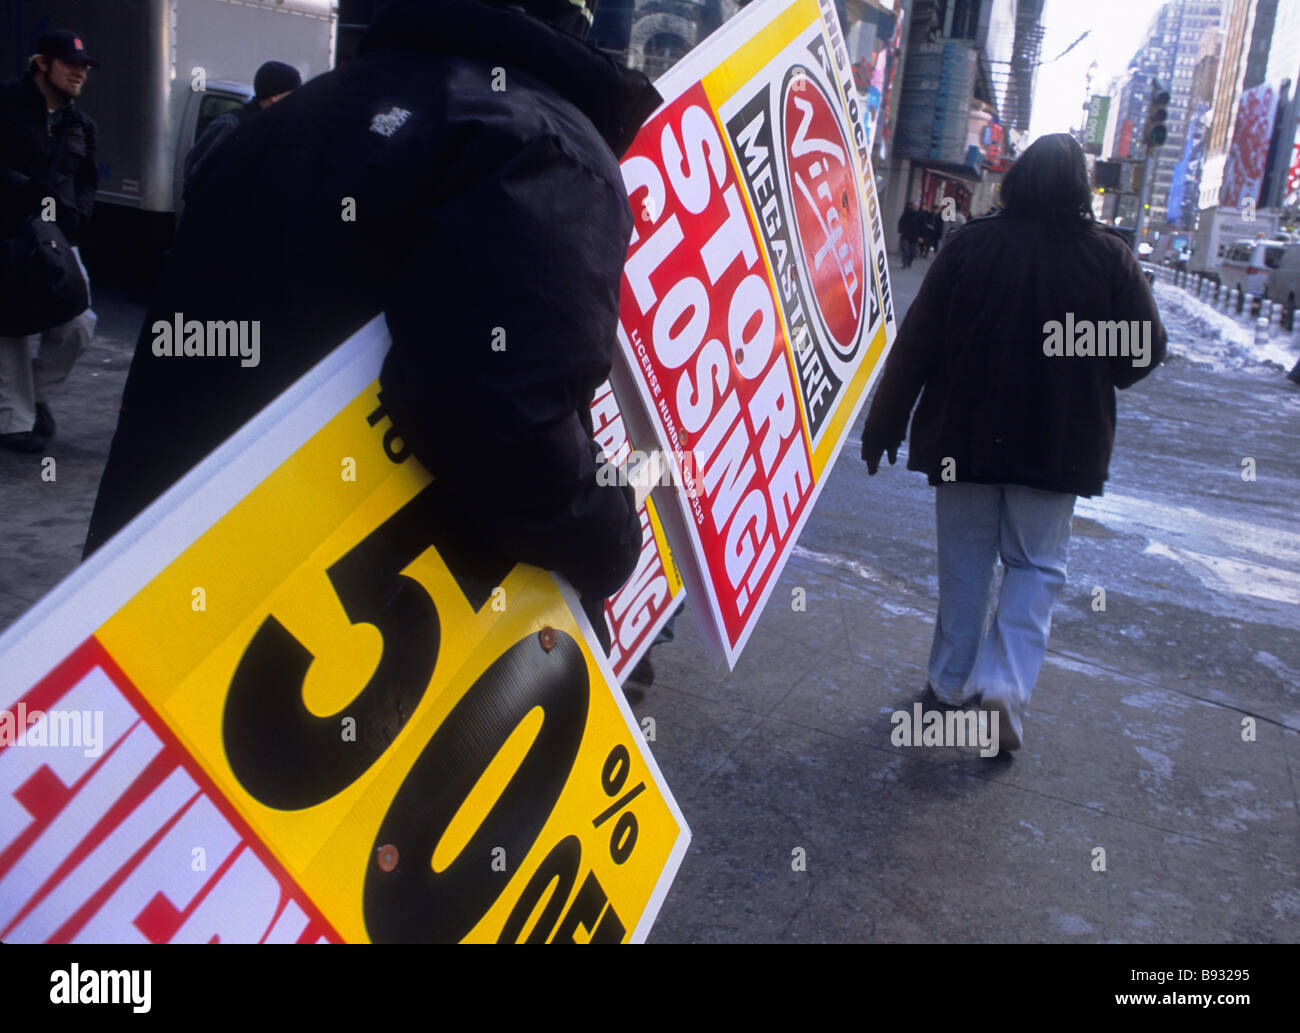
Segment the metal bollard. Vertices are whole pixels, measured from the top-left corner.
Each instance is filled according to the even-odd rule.
[[[1267,345],[1269,337],[1269,323],[1267,319],[1262,316],[1255,320],[1254,342],[1257,348]]]
[[[1239,284],[1236,290],[1236,313],[1241,315],[1244,309],[1245,296],[1241,285]]]

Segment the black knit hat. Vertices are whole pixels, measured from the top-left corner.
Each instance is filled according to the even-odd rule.
[[[522,8],[529,14],[579,39],[585,39],[593,21],[598,0],[486,0],[496,6],[514,6]]]
[[[301,77],[296,68],[283,62],[271,60],[263,63],[256,73],[254,80],[255,99],[260,101],[291,91],[302,85]]]

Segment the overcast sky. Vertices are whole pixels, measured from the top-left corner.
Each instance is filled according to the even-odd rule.
[[[1063,132],[1081,125],[1089,65],[1095,60],[1099,65],[1092,92],[1105,93],[1110,77],[1124,74],[1150,19],[1166,0],[1047,0],[1042,21],[1045,30],[1040,60],[1049,62],[1087,29],[1091,34],[1061,59],[1040,67],[1033,102],[1030,131],[1031,139],[1050,133]]]

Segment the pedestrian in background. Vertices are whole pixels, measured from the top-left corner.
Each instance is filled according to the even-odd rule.
[[[908,200],[897,224],[897,230],[900,240],[900,252],[902,260],[902,266],[905,270],[910,267],[916,256],[917,243],[922,234],[923,227],[919,212],[913,202]]]
[[[251,116],[286,97],[302,84],[301,75],[294,66],[272,59],[261,65],[254,76],[254,96],[252,100],[213,119],[195,142],[186,156],[183,177],[183,196],[188,197],[193,179],[212,153]]]
[[[908,468],[926,473],[936,492],[940,600],[929,663],[927,692],[942,704],[958,706],[979,699],[982,709],[998,714],[1000,745],[1013,750],[1022,743],[1022,712],[1032,693],[1049,638],[1052,608],[1065,579],[1071,517],[1076,497],[1102,494],[1115,432],[1115,388],[1126,388],[1149,374],[1164,357],[1166,338],[1149,285],[1122,237],[1093,221],[1091,188],[1082,147],[1067,133],[1038,139],[1007,173],[1002,186],[1003,211],[971,222],[937,255],[899,331],[864,426],[861,455],[874,475],[885,452],[893,464],[913,407]],[[1149,336],[1145,357],[1060,354],[1047,335],[1067,321],[1072,328],[1119,320]],[[1000,555],[1005,571],[992,623],[984,634],[994,569]]]
[[[927,258],[937,251],[942,231],[943,223],[937,210],[932,206],[924,210],[924,242],[923,253]]]
[[[91,68],[98,68],[78,34],[63,30],[43,33],[37,40],[24,77],[0,86],[0,248],[16,240],[30,218],[53,211],[55,224],[72,251],[76,266],[71,275],[87,279],[76,247],[88,231],[97,185],[95,124],[76,104]],[[80,314],[27,336],[0,337],[0,447],[31,453],[42,451],[55,433],[55,422],[47,400],[50,388],[65,380],[93,334],[96,318],[88,304]]]
[[[941,245],[946,243],[952,235],[964,226],[967,222],[963,206],[956,206],[953,211],[953,217],[943,221],[943,225],[941,241]]]

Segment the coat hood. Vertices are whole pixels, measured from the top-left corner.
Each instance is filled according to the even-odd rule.
[[[626,68],[596,48],[545,23],[519,9],[498,8],[473,0],[397,0],[378,13],[362,40],[360,55],[386,50],[411,50],[480,58],[525,71],[547,84],[586,115],[620,160],[643,123],[663,100],[644,73]]]

